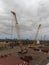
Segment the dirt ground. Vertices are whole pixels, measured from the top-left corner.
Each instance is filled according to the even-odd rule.
[[[17,46],[11,49],[12,48],[9,48],[1,50],[0,51],[0,55],[11,54],[19,57],[22,56],[28,55],[32,56],[33,60],[29,62],[29,65],[46,65],[49,61],[49,59],[47,59],[47,53],[43,52],[35,51],[32,49],[28,49],[28,52],[25,54],[18,54],[18,51],[21,49]]]

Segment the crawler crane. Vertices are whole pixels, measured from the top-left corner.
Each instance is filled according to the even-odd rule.
[[[37,30],[34,41],[33,43],[28,45],[29,48],[34,48],[35,47],[37,43],[37,39],[40,27],[41,27],[41,25],[40,23],[37,29]]]
[[[13,15],[15,19],[16,25],[16,31],[19,39],[18,44],[19,42],[19,46],[21,51],[18,52],[20,53],[27,53],[27,49],[24,47],[23,43],[20,39],[20,35],[19,26],[16,15],[17,14],[13,11],[10,12],[13,14]]]

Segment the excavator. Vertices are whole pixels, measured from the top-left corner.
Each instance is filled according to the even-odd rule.
[[[19,39],[18,43],[19,43],[20,50],[19,53],[23,53],[21,54],[27,53],[27,49],[24,47],[23,43],[20,39],[20,34],[19,27],[16,15],[17,14],[13,11],[11,11],[11,12],[15,19],[16,25],[15,23],[16,27],[16,31]]]
[[[35,48],[35,47],[37,43],[37,38],[39,31],[39,30],[41,26],[41,25],[40,23],[37,29],[37,30],[34,41],[33,42],[33,43],[28,45],[28,48]]]

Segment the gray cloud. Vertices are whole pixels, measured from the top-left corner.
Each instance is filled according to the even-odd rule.
[[[49,5],[49,0],[20,0],[22,1],[18,0],[0,0],[0,6],[1,4],[0,9],[1,12],[0,17],[0,31],[7,33],[8,31],[8,34],[11,34],[12,28],[13,26],[13,31],[15,32],[12,32],[16,34],[16,30],[17,32],[15,25],[15,21],[11,13],[9,12],[12,10],[16,12],[18,23],[19,23],[20,31],[21,34],[19,35],[22,35],[21,38],[23,37],[24,38],[29,38],[29,37],[33,39],[34,39],[35,33],[39,24],[42,24],[40,31],[41,31],[40,33],[39,31],[39,36],[43,35],[44,35],[44,29],[46,32],[48,27],[49,29],[49,7],[48,9]],[[30,36],[27,37],[25,33],[26,33]],[[49,30],[48,32],[47,35],[49,32]],[[30,34],[31,32],[32,34]],[[34,35],[34,36],[31,36],[33,35]],[[13,23],[13,21],[14,21],[14,22]],[[9,31],[10,31],[10,32],[9,33]],[[41,35],[40,34],[41,33]]]

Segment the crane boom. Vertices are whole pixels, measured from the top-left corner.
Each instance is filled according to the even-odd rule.
[[[40,23],[37,29],[36,36],[35,34],[35,39],[33,40],[37,40],[38,35],[40,27],[41,27],[41,25]]]
[[[15,17],[16,24],[15,24],[17,29],[16,30],[18,37],[19,40],[20,38],[20,33],[19,29],[20,31],[17,19],[16,14],[15,12],[11,11],[12,15],[13,13],[14,19]]]

